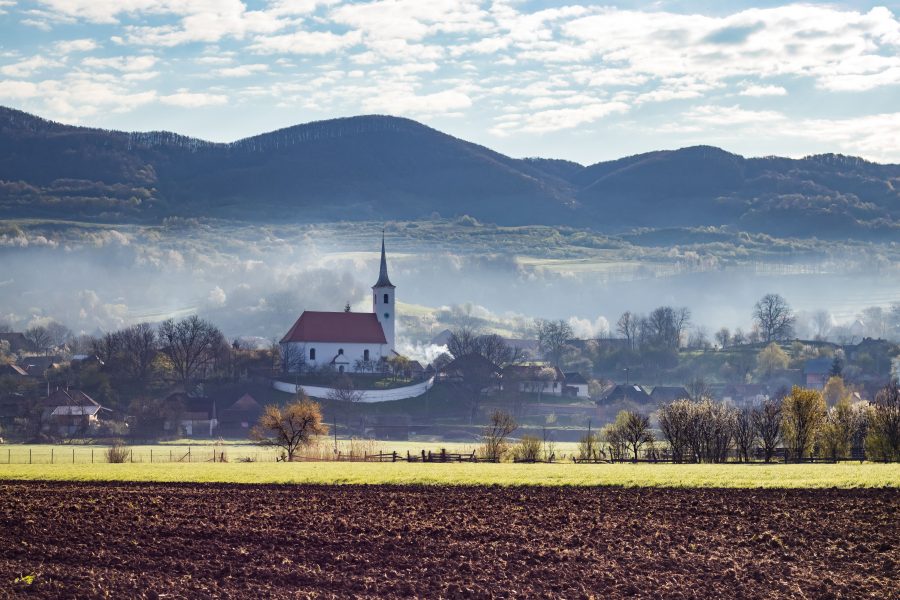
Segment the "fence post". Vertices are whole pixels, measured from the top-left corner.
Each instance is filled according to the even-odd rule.
[[[72,453],[72,463],[75,464],[75,449],[73,446]]]
[[[133,450],[130,450],[129,452],[130,462],[133,463]]]
[[[32,464],[32,450],[33,449],[29,448],[29,464]]]
[[[172,462],[172,451],[170,448],[170,458],[169,462]]]
[[[150,453],[150,462],[152,465],[153,461],[153,450],[151,446]]]
[[[91,452],[91,464],[95,463],[94,462],[94,450],[92,447]]]
[[[54,462],[54,448],[51,447],[51,459],[50,464],[53,464]]]
[[[188,461],[190,464],[191,460],[191,449],[189,445],[188,452]]]

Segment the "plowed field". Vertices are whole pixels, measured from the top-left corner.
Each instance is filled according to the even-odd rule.
[[[0,483],[0,596],[152,598],[356,596],[381,597],[473,597],[496,596],[722,598],[897,598],[900,587],[900,495],[897,490],[773,490],[308,486]]]

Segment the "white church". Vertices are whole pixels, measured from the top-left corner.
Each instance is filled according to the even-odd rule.
[[[395,288],[388,276],[384,237],[382,241],[379,279],[372,287],[373,312],[362,313],[345,311],[339,312],[304,311],[280,342],[286,371],[294,371],[330,366],[337,372],[371,371],[379,368],[383,361],[395,356]]]

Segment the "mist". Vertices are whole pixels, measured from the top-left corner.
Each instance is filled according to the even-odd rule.
[[[626,310],[643,314],[662,304],[690,308],[693,324],[711,331],[723,326],[750,330],[752,305],[766,292],[780,293],[801,315],[822,309],[830,311],[834,325],[852,322],[866,306],[886,306],[900,299],[900,279],[890,246],[842,255],[809,247],[799,260],[745,253],[746,261],[734,259],[742,253],[731,246],[694,244],[682,247],[637,245],[610,238],[598,249],[573,242],[574,234],[545,228],[526,232],[486,227],[476,230],[451,223],[389,224],[387,236],[389,267],[399,300],[398,344],[416,358],[429,359],[440,349],[429,343],[443,329],[464,325],[494,330],[512,337],[528,336],[535,318],[567,319],[578,337],[614,336],[615,320]],[[55,319],[78,333],[94,334],[145,321],[154,322],[195,313],[214,321],[228,337],[281,338],[303,310],[370,310],[370,286],[377,277],[380,224],[270,226],[170,221],[161,227],[12,225],[0,233],[0,320],[18,330]]]

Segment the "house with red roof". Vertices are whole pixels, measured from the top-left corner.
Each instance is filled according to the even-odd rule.
[[[311,368],[331,367],[338,372],[370,372],[376,370],[381,363],[394,355],[395,333],[395,288],[388,276],[384,237],[382,241],[379,279],[372,287],[372,312],[351,312],[347,310],[339,312],[304,311],[280,342],[282,353],[282,369],[288,372],[304,371]]]

